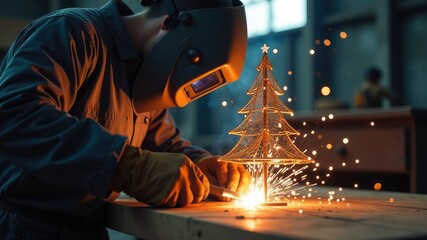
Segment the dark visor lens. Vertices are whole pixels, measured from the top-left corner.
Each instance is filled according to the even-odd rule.
[[[192,87],[195,94],[198,94],[202,92],[207,89],[211,88],[211,87],[216,85],[220,83],[220,80],[215,72],[191,84],[191,88]]]
[[[187,95],[190,99],[194,99],[200,96],[217,88],[225,83],[225,80],[220,70],[215,72],[214,72],[190,84],[186,87],[184,88],[187,94]]]

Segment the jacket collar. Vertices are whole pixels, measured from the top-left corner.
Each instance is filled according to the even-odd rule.
[[[130,8],[124,3],[120,0],[111,0],[101,7],[101,13],[106,22],[115,42],[120,55],[122,59],[131,59],[138,58],[138,54],[136,50],[132,46],[129,35],[123,23],[122,16],[126,16],[134,14]]]

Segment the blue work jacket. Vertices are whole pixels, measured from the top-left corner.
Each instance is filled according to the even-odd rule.
[[[68,214],[74,216],[89,216],[94,214],[105,202],[118,159],[126,143],[151,151],[174,152],[183,153],[195,160],[208,153],[192,145],[181,137],[180,133],[168,111],[164,109],[138,114],[134,111],[130,95],[132,81],[139,65],[143,60],[133,47],[122,21],[122,16],[133,14],[127,6],[119,1],[112,0],[99,9],[62,9],[34,21],[24,28],[9,50],[0,68],[0,199],[17,205],[52,213]],[[0,235],[6,231],[13,235],[18,225],[19,216],[0,209]],[[84,204],[80,203],[88,193],[98,198]]]

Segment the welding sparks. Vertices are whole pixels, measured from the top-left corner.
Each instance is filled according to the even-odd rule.
[[[280,165],[270,165],[268,170],[269,174],[267,177],[268,189],[268,202],[289,202],[290,198],[299,196],[302,194],[298,191],[309,188],[318,184],[306,181],[307,175],[303,173],[310,165]],[[264,188],[263,181],[264,177],[264,173],[262,165],[258,165],[248,164],[246,167],[249,173],[251,174],[253,182],[250,184],[248,193],[236,202],[246,208],[252,208],[264,202],[263,194]],[[299,184],[300,181],[305,181],[304,185]]]
[[[374,189],[378,191],[381,190],[382,186],[382,184],[380,183],[375,183],[374,188]]]
[[[331,41],[328,39],[324,39],[323,44],[326,46],[330,46],[331,45]]]

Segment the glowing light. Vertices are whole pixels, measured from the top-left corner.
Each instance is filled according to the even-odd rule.
[[[325,86],[321,88],[321,93],[323,96],[327,96],[331,93],[331,89],[327,86]]]
[[[346,163],[344,162],[343,161],[342,166],[346,166]]]
[[[316,163],[315,166],[318,167],[321,165],[318,163]]]
[[[331,45],[331,41],[329,39],[325,39],[323,42],[324,45],[326,46],[330,46]]]
[[[328,168],[331,172],[333,170],[333,166],[331,166]]]
[[[301,209],[298,211],[301,215],[303,212],[303,210]]]
[[[315,50],[314,49],[310,49],[309,51],[310,55],[314,55],[315,54]]]
[[[346,144],[350,141],[349,140],[348,138],[343,138],[343,143]]]
[[[390,197],[389,200],[390,203],[394,203],[395,201],[396,200],[392,197]]]
[[[288,102],[292,102],[292,98],[288,98],[288,100],[287,98]]]
[[[223,107],[227,106],[228,102],[227,104],[227,101],[222,101],[222,106],[225,106]]]
[[[329,119],[333,119],[334,117],[334,115],[333,114],[329,114],[328,117]]]
[[[288,89],[287,85],[286,87],[285,85],[283,88],[284,91],[287,91]]]
[[[303,126],[306,126],[306,122],[303,122]]]
[[[324,121],[326,120],[326,117],[322,117],[321,120]]]
[[[276,54],[278,53],[278,49],[273,49],[273,53]]]
[[[248,195],[242,196],[242,198],[238,200],[238,203],[243,206],[242,207],[251,209],[264,202],[263,194],[264,196],[264,194],[261,188],[259,189],[251,189],[251,190]]]
[[[378,191],[382,188],[382,184],[380,183],[375,183],[374,185],[374,189]]]
[[[361,161],[358,159],[356,159],[355,162],[357,164]]]
[[[372,121],[370,124],[371,126],[375,126],[375,122]]]
[[[358,184],[356,184],[358,183],[354,184],[354,188],[358,188]]]
[[[312,129],[311,134],[314,134],[316,132],[313,130]]]
[[[317,153],[316,149],[315,151],[314,149],[312,152],[312,155],[316,155]]]
[[[339,187],[339,191],[342,191],[344,189],[341,187]]]
[[[293,73],[290,69],[288,72],[288,75],[292,75]]]
[[[343,31],[341,33],[340,31],[340,36],[342,39],[346,39],[347,37],[347,33]]]
[[[307,189],[318,184],[316,183],[311,183],[305,180],[308,176],[303,172],[310,166],[306,165],[296,165],[288,166],[269,164],[268,186],[269,184],[268,193],[268,202],[283,202],[284,200],[289,202],[291,197],[294,199],[302,198],[306,195],[302,195],[299,191],[301,189]],[[249,187],[249,193],[235,202],[238,204],[246,208],[255,208],[260,204],[265,202],[264,196],[263,171],[263,166],[256,164],[247,164],[245,167],[252,177],[252,181]],[[301,180],[305,182],[301,185]]]
[[[331,148],[332,150],[332,144],[329,144],[329,142],[326,146],[326,148],[330,150]]]

